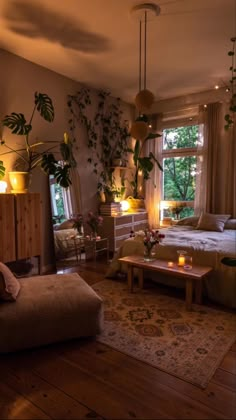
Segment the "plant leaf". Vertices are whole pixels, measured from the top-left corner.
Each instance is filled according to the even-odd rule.
[[[224,257],[223,259],[222,257],[221,263],[228,266],[232,266],[235,267],[236,265],[236,258],[230,257]]]
[[[42,158],[41,167],[46,174],[49,175],[54,175],[56,170],[57,160],[56,162],[55,158],[53,154],[43,154]]]
[[[140,141],[138,140],[137,139],[135,143],[134,153],[133,160],[136,167],[137,165],[137,163],[140,151]]]
[[[46,94],[35,92],[35,102],[36,108],[40,113],[40,114],[46,121],[51,122],[54,120],[54,107],[51,98]]]
[[[161,171],[163,172],[163,168],[152,152],[151,151],[149,155],[151,159],[153,159]]]
[[[3,179],[3,178],[5,174],[5,168],[3,164],[3,161],[0,161],[0,180]]]
[[[70,165],[65,165],[63,166],[57,166],[57,167],[54,174],[56,181],[60,186],[64,188],[68,188],[72,183],[70,179]]]
[[[162,137],[162,135],[158,133],[149,133],[145,140],[154,139],[160,137]]]
[[[11,130],[13,134],[22,135],[28,135],[28,133],[32,130],[32,126],[29,124],[27,124],[24,115],[21,113],[16,113],[14,112],[9,115],[6,115],[2,121],[2,124],[7,127]]]

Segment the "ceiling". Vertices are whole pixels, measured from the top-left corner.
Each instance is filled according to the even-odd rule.
[[[120,96],[123,100],[132,103],[138,90],[139,24],[130,13],[131,7],[142,1],[132,0],[0,0],[0,22],[1,32],[0,47],[35,63],[93,87],[109,89],[114,96]],[[161,13],[147,24],[147,86],[155,95],[156,100],[164,99],[211,89],[217,84],[221,86],[230,79],[230,59],[227,55],[231,45],[230,38],[236,35],[236,0],[161,0],[157,2],[161,8]]]

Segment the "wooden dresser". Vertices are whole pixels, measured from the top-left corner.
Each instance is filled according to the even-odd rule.
[[[148,227],[148,216],[146,211],[135,213],[126,213],[121,215],[113,216],[102,216],[104,221],[102,226],[100,232],[103,237],[107,237],[109,241],[109,251],[113,252],[117,251],[124,240],[130,237],[130,230],[136,231],[143,230]]]
[[[41,244],[41,205],[40,194],[36,193],[28,193],[26,194],[0,194],[0,261],[5,262],[10,262],[33,257],[38,257],[39,265],[40,268]]]

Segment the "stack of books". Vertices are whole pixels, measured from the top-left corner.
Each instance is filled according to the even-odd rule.
[[[100,214],[103,215],[111,216],[115,216],[121,213],[121,207],[120,203],[112,202],[110,203],[102,203],[100,206]]]

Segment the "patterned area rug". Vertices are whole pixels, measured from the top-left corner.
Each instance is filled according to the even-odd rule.
[[[137,288],[133,294],[129,293],[126,284],[117,282],[113,280],[106,280],[95,284],[91,287],[104,299],[104,309],[105,325],[103,333],[97,337],[98,341],[160,369],[200,387],[205,388],[224,357],[236,339],[236,314],[219,311],[200,305],[193,305],[191,312],[186,310],[184,300],[160,294],[155,288],[139,291]]]

